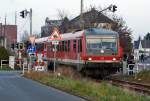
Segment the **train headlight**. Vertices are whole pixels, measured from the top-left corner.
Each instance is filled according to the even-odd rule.
[[[99,51],[102,53],[104,53],[104,50],[102,49]]]
[[[116,58],[111,59],[114,61],[116,61]]]
[[[88,58],[89,61],[93,60],[91,59],[93,58]]]

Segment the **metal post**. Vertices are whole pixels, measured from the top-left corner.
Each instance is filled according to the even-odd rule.
[[[32,9],[30,9],[30,35],[32,35]]]
[[[123,61],[123,74],[124,76],[127,72],[127,62],[125,61]]]
[[[30,37],[32,34],[32,8],[31,8],[29,13],[30,15]],[[28,57],[30,57],[28,69],[28,72],[31,70],[32,66],[31,56]]]
[[[81,9],[80,14],[81,12],[80,17],[80,27],[83,28],[83,0],[81,0]]]
[[[81,14],[83,14],[83,0],[81,0]]]
[[[3,61],[1,59],[1,70],[2,68],[2,63]]]
[[[30,72],[31,68],[31,56],[29,54],[29,59],[28,70],[28,74]]]
[[[56,60],[56,44],[54,44],[54,74],[56,71],[56,62],[55,64]]]
[[[6,45],[6,21],[7,19],[5,14],[5,19],[4,32],[4,47],[7,48]]]
[[[25,64],[23,62],[23,69],[22,73],[24,76],[24,66]]]
[[[17,25],[17,12],[15,10],[15,25]]]
[[[20,70],[21,68],[21,62],[22,56],[20,55],[22,55],[20,50],[19,52],[19,60]],[[19,45],[19,47],[20,47],[20,46]]]

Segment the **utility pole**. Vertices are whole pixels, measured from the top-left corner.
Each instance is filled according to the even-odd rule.
[[[83,8],[84,4],[83,6],[83,0],[81,0],[81,6],[80,11],[81,9],[80,14],[80,28],[84,28],[83,21]]]
[[[31,7],[29,14],[30,12],[30,35],[32,35],[32,9]]]
[[[15,25],[17,25],[17,12],[15,10]]]
[[[6,16],[5,14],[5,19],[4,32],[4,47],[7,48],[6,37],[6,19],[7,21]]]

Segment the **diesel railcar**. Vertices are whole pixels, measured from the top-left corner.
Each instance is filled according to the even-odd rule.
[[[77,70],[81,71],[86,69],[88,72],[89,73],[102,73],[106,74],[110,72],[114,72],[121,66],[120,63],[120,62],[122,58],[122,49],[119,42],[119,36],[117,32],[110,30],[99,28],[88,28],[90,29],[85,29],[83,30],[70,33],[67,33],[61,34],[61,40],[59,40],[59,44],[57,46],[56,58],[54,59],[54,50],[53,52],[54,46],[52,43],[53,42],[48,42],[48,37],[36,39],[35,42],[38,43],[45,45],[43,50],[46,50],[46,58],[50,66],[51,65],[52,65],[54,60],[56,61],[56,63],[61,64],[70,65],[76,67]]]

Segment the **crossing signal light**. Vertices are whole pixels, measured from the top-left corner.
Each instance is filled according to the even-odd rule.
[[[19,49],[19,45],[20,44],[16,43],[16,48]]]
[[[24,10],[20,12],[20,16],[23,18],[25,18],[25,10]]]
[[[14,50],[15,47],[14,44],[11,44],[11,48]]]
[[[118,6],[114,5],[113,5],[112,9],[113,7],[112,12],[113,12],[117,11],[117,7]]]
[[[24,49],[24,43],[19,43],[19,49]]]
[[[23,18],[25,18],[29,12],[26,10],[24,10],[20,12],[20,16]]]

